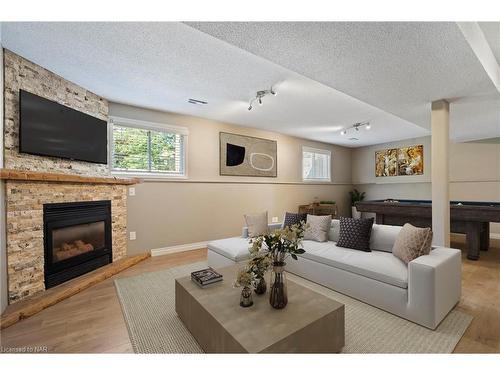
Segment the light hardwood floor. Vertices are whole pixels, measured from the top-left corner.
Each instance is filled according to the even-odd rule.
[[[131,268],[41,312],[34,316],[5,329],[0,332],[0,343],[3,348],[20,347],[46,347],[48,352],[67,353],[132,353],[132,349],[118,299],[116,295],[113,279],[153,271],[206,259],[206,248],[182,253],[150,258]],[[458,308],[472,315],[474,319],[454,351],[464,353],[483,353],[500,352],[500,241],[493,241],[490,251],[481,253],[481,259],[475,262],[463,259],[463,294]],[[464,247],[463,242],[454,242],[453,247]]]

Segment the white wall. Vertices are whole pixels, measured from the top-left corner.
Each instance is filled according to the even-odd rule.
[[[391,198],[400,199],[431,199],[431,158],[430,137],[423,137],[354,149],[352,155],[352,169],[353,184],[359,189],[366,192],[366,200]],[[450,200],[477,201],[491,201],[500,202],[500,143],[478,143],[455,143],[451,142],[449,146],[449,162]],[[424,174],[420,176],[375,177],[375,151],[387,148],[413,145],[424,144]],[[491,226],[492,237],[500,238],[500,224],[494,222]]]

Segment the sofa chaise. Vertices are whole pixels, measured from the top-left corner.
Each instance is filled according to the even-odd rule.
[[[339,221],[333,219],[328,242],[303,241],[304,254],[300,255],[298,261],[291,260],[287,261],[287,271],[314,282],[354,298],[431,329],[435,329],[453,307],[458,303],[461,293],[461,255],[460,250],[442,247],[434,247],[428,255],[421,256],[406,264],[392,254],[392,248],[401,227],[373,224],[370,243],[371,253],[336,246],[339,234]],[[212,241],[208,245],[208,264],[214,268],[227,266],[246,261],[249,257],[249,244],[248,231],[246,227],[242,230],[242,236]],[[269,230],[280,228],[282,224],[270,224]]]

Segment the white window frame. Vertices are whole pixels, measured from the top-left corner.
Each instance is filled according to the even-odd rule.
[[[332,154],[330,150],[314,148],[306,146],[302,146],[302,153],[301,157],[302,165],[302,182],[321,182],[328,183],[332,181]],[[328,178],[304,178],[304,155],[305,151],[310,153],[327,155],[329,160],[328,165]]]
[[[188,160],[187,155],[189,130],[185,127],[176,126],[167,124],[145,121],[112,116],[109,118],[108,127],[108,138],[109,142],[108,147],[108,153],[109,167],[111,174],[119,176],[125,176],[158,179],[188,179]],[[183,144],[181,157],[182,169],[182,173],[162,172],[151,172],[129,171],[117,170],[113,169],[113,125],[115,125],[162,132],[170,132],[182,135],[183,137]]]

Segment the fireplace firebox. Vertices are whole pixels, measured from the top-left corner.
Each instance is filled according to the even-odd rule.
[[[43,209],[44,235],[45,285],[47,289],[112,262],[111,203],[108,199],[104,201],[98,201],[44,204]]]

